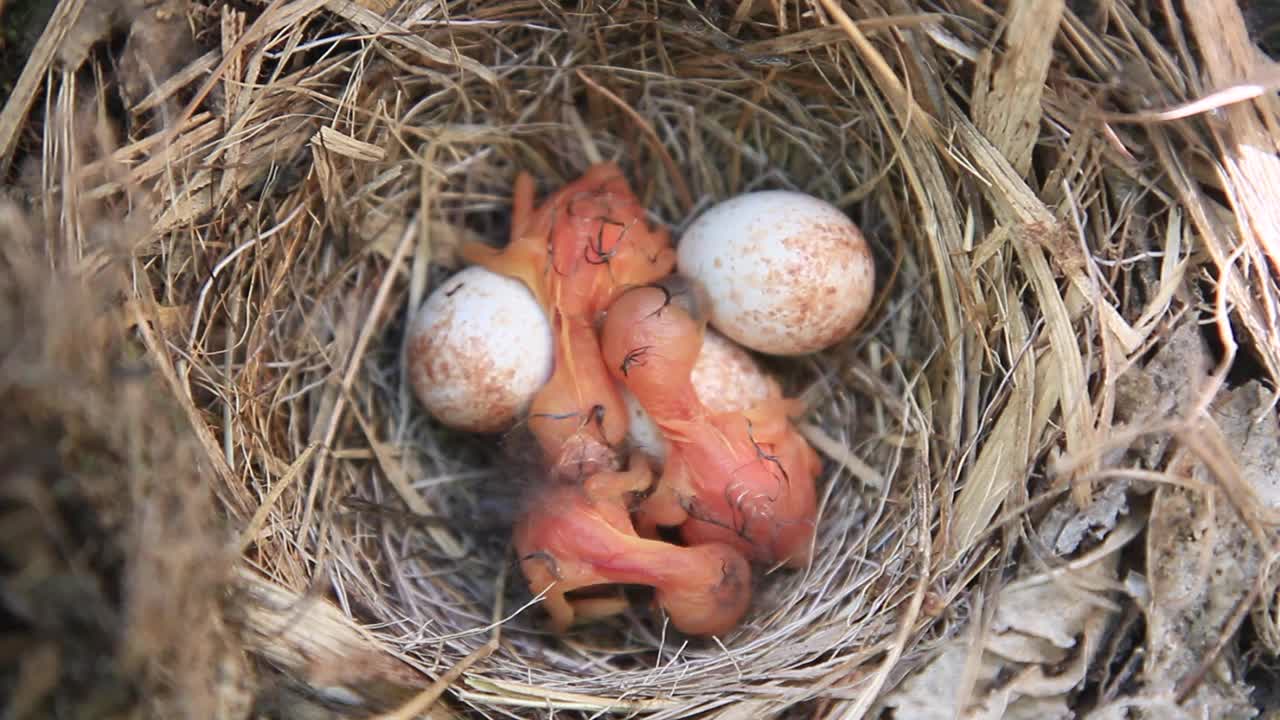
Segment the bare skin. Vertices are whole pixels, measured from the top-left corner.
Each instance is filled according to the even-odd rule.
[[[637,454],[626,471],[597,473],[581,484],[568,482],[553,483],[539,489],[529,510],[515,528],[515,545],[531,592],[545,594],[543,605],[550,614],[552,628],[560,633],[578,623],[624,612],[628,602],[619,594],[581,598],[570,596],[576,590],[621,584],[646,585],[655,588],[655,604],[664,609],[677,629],[690,635],[720,635],[735,627],[749,606],[751,597],[751,569],[746,559],[731,546],[715,543],[684,547],[639,537],[632,523],[627,500],[648,489],[653,481],[646,460]]]
[[[654,281],[671,273],[676,259],[667,230],[649,225],[639,202],[617,165],[601,162],[588,169],[585,174],[548,197],[541,206],[534,207],[534,182],[529,174],[520,174],[515,185],[512,232],[509,244],[500,251],[474,242],[461,249],[464,260],[523,281],[547,311],[556,335],[556,361],[552,377],[531,403],[529,424],[556,473],[579,475],[611,466],[602,462],[625,437],[629,423],[625,405],[600,357],[596,326],[599,315],[623,288]]]
[[[809,561],[816,516],[815,480],[821,469],[820,458],[790,423],[789,417],[802,409],[798,400],[772,396],[742,412],[712,413],[699,400],[689,378],[702,343],[704,328],[666,288],[646,285],[622,293],[610,308],[602,332],[602,354],[609,371],[632,392],[666,438],[670,449],[660,483],[637,512],[636,524],[641,535],[653,537],[657,526],[678,526],[685,542],[691,545],[712,542],[728,543],[755,561],[801,566]]]

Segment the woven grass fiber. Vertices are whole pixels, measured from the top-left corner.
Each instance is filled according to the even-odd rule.
[[[628,713],[650,718],[915,717],[893,693],[954,641],[998,629],[997,596],[1015,578],[1059,576],[1101,558],[1140,570],[1152,487],[1188,484],[1168,456],[1143,464],[1127,452],[1158,426],[1191,450],[1215,397],[1250,379],[1271,387],[1280,367],[1275,273],[1280,266],[1280,125],[1265,17],[1233,3],[910,0],[651,2],[307,0],[59,2],[0,114],[0,157],[10,177],[5,266],[15,298],[13,346],[1,388],[16,408],[74,374],[95,402],[15,414],[15,424],[74,414],[115,453],[122,564],[80,570],[134,578],[103,603],[122,609],[106,646],[147,692],[168,688],[162,715],[297,717],[307,702],[338,716],[586,718]],[[711,203],[751,189],[795,188],[835,203],[860,225],[876,253],[876,304],[855,336],[813,357],[762,360],[810,409],[799,425],[823,458],[817,550],[809,568],[765,573],[741,629],[711,640],[685,639],[645,608],[557,637],[526,590],[508,539],[520,489],[538,476],[531,444],[519,429],[498,438],[443,430],[412,398],[399,359],[407,314],[458,267],[461,241],[503,242],[516,173],[530,171],[547,194],[600,160],[617,160],[656,220],[679,232]],[[1142,591],[1114,567],[1089,593],[1116,612],[1063,649],[1058,670],[1079,660],[1094,671],[1060,694],[1081,718],[1132,697],[1177,708],[1206,680],[1208,663],[1248,654],[1234,643],[1248,619],[1252,663],[1267,653],[1274,585],[1265,571],[1216,626],[1192,665],[1154,666],[1132,647],[1144,644]],[[1184,326],[1199,328],[1209,369],[1184,406],[1164,407],[1160,388],[1136,399],[1125,384]],[[1219,488],[1219,505],[1239,508],[1268,568],[1271,521],[1226,456],[1199,486]],[[49,266],[58,281],[107,289],[80,302],[114,331],[83,332],[41,293]],[[1044,524],[1091,513],[1074,543],[1048,541]],[[118,396],[121,362],[141,364],[147,391]],[[990,690],[971,652],[965,693]],[[151,597],[135,588],[205,588]],[[1131,499],[1117,525],[1114,491]],[[77,500],[100,512],[103,491]],[[172,508],[204,508],[184,521]]]

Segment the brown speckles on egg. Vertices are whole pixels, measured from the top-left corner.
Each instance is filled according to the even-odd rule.
[[[705,334],[703,345],[691,374],[691,381],[700,401],[710,410],[717,413],[741,411],[768,397],[780,394],[780,388],[775,380],[764,372],[747,352],[717,332],[710,331]]]
[[[416,397],[435,418],[452,427],[477,432],[498,432],[510,427],[551,373],[552,347],[550,324],[531,294],[519,282],[474,266],[459,273],[467,282],[450,281],[431,294],[413,318],[406,344],[405,360],[408,379]]]
[[[828,347],[853,331],[862,320],[874,291],[874,273],[869,248],[857,227],[839,209],[813,197],[783,190],[743,194],[713,207],[692,223],[679,245],[679,270],[702,283],[712,298],[712,325],[735,341],[762,352],[784,355],[804,354]]]

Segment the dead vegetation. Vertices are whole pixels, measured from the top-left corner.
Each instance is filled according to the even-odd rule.
[[[215,501],[203,471],[205,464],[169,393],[125,335],[131,319],[117,259],[123,237],[97,229],[80,260],[52,270],[43,254],[49,245],[12,204],[0,208],[0,398],[0,552],[6,625],[4,663],[14,674],[3,683],[7,717],[111,717],[139,711],[151,716],[212,717],[235,713],[234,677],[245,672],[245,658],[219,619],[235,556],[226,551]]]
[[[674,3],[403,3],[341,0],[62,2],[0,116],[0,167],[10,167],[39,247],[74,285],[107,276],[111,296],[53,310],[51,288],[29,259],[11,260],[0,381],[7,441],[58,469],[113,454],[112,466],[69,485],[117,559],[58,571],[134,589],[101,600],[103,641],[130,693],[187,703],[189,715],[291,715],[305,700],[339,715],[577,717],[630,712],[648,717],[995,718],[1252,717],[1275,701],[1256,691],[1280,643],[1275,579],[1277,314],[1280,261],[1280,115],[1264,10],[1231,2],[906,1]],[[804,430],[826,457],[818,554],[811,568],[766,577],[746,626],[710,644],[687,641],[641,613],[561,638],[547,635],[513,565],[505,535],[517,489],[532,470],[520,431],[495,441],[440,430],[412,402],[397,361],[404,314],[453,268],[460,238],[502,238],[514,173],[529,169],[549,190],[600,158],[620,160],[656,217],[679,229],[710,202],[747,189],[790,186],[844,207],[872,239],[884,284],[863,333],[820,357],[771,364],[812,407]],[[21,610],[27,594],[4,596],[25,627],[12,697],[15,716],[77,686],[56,682],[83,652]],[[46,522],[40,498],[57,486],[20,454],[11,464],[21,500],[5,530]],[[44,528],[55,550],[32,550],[43,572],[67,562],[67,527]],[[145,371],[146,383],[117,376],[120,352]],[[95,443],[64,443],[68,423]]]

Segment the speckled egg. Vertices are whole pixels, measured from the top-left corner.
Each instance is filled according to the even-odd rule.
[[[746,409],[763,399],[782,394],[777,381],[763,370],[753,357],[741,347],[714,330],[709,329],[705,332],[703,344],[691,373],[691,381],[700,401],[713,413],[734,412]]]
[[[875,275],[870,248],[858,227],[841,210],[816,197],[792,191],[772,190],[741,194],[714,205],[691,223],[678,243],[678,271],[700,282],[711,299],[710,324],[744,347],[772,355],[802,355],[828,348],[851,334],[864,317],[873,298]]]
[[[477,266],[465,268],[435,289],[411,319],[405,350],[405,360],[408,378],[417,400],[439,421],[453,428],[480,433],[499,432],[509,428],[526,411],[534,395],[549,380],[554,360],[553,336],[548,318],[529,290],[521,282]]]

